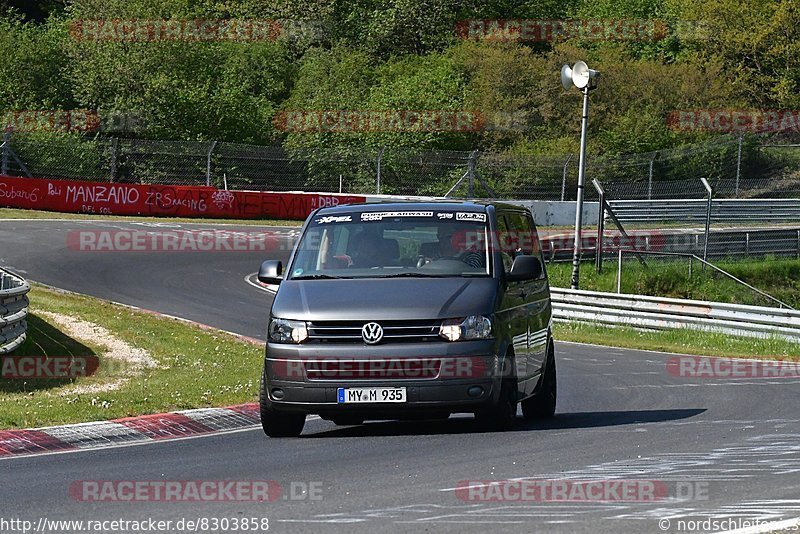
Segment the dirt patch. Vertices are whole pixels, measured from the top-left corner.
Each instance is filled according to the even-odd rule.
[[[63,394],[87,394],[111,391],[118,389],[134,376],[138,375],[142,370],[157,367],[157,363],[146,350],[132,346],[114,335],[102,326],[66,315],[56,313],[37,310],[36,314],[47,318],[55,323],[68,335],[78,340],[101,346],[107,349],[102,356],[101,365],[103,360],[124,364],[124,369],[119,376],[107,382],[95,384],[69,386]]]

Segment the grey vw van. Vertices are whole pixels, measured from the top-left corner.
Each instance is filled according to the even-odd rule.
[[[280,284],[270,312],[260,398],[262,429],[270,437],[299,436],[308,414],[316,414],[339,425],[357,425],[366,420],[447,418],[452,413],[472,413],[483,428],[501,430],[513,427],[520,402],[524,418],[548,418],[555,413],[557,390],[549,288],[536,228],[528,209],[498,202],[415,202],[339,205],[318,209],[309,216],[285,268],[279,260],[263,262],[257,278],[264,284]]]

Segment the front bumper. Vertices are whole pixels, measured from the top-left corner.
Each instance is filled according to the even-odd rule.
[[[494,339],[462,342],[406,343],[369,346],[354,344],[312,344],[306,345],[268,344],[265,365],[267,403],[276,410],[319,414],[325,416],[348,414],[389,418],[405,414],[411,415],[429,412],[475,412],[496,402],[500,383],[498,370],[502,368],[502,361]],[[403,403],[346,404],[337,402],[337,389],[356,387],[406,387],[407,401]]]

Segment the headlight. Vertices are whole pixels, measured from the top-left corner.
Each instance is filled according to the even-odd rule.
[[[268,336],[270,341],[281,343],[302,343],[308,336],[306,322],[302,321],[291,320],[272,318],[269,323]]]
[[[470,316],[463,319],[453,319],[444,321],[441,325],[439,335],[450,341],[486,339],[491,337],[492,324],[490,318],[483,316]]]

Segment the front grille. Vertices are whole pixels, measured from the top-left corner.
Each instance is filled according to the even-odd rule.
[[[441,320],[411,320],[409,321],[376,321],[383,329],[384,334],[380,344],[395,343],[407,343],[443,341],[438,335],[441,324]],[[342,343],[363,344],[362,327],[371,320],[361,321],[316,321],[308,323],[308,341],[314,343]]]
[[[306,374],[309,380],[341,380],[410,379],[414,380],[425,379],[434,379],[438,377],[442,363],[439,359],[377,359],[361,360],[335,359],[327,360],[311,360],[303,362]]]

